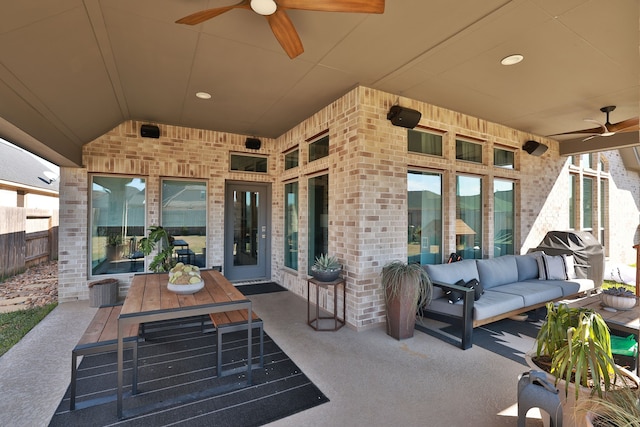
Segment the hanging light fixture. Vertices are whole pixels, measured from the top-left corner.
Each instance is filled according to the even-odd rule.
[[[250,7],[258,14],[266,16],[271,15],[276,12],[277,6],[274,0],[251,0]]]

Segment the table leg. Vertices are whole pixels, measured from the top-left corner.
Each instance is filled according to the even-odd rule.
[[[124,326],[119,318],[118,323],[117,353],[117,413],[118,419],[122,419],[123,415],[122,388],[123,390],[123,332]]]
[[[253,304],[249,303],[247,314],[248,314],[248,343],[247,366],[247,384],[250,385],[252,384],[252,329],[253,331],[252,324],[252,320],[253,314],[252,309],[252,305]]]

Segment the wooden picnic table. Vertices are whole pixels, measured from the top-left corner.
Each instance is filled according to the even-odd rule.
[[[187,295],[177,294],[167,289],[168,273],[142,274],[135,275],[123,304],[118,321],[117,370],[117,410],[119,419],[123,419],[123,341],[127,328],[132,324],[158,321],[246,309],[248,313],[252,311],[251,302],[217,270],[201,270],[201,276],[204,282],[204,288],[196,293]],[[247,359],[247,386],[252,384],[252,344],[252,316],[247,319],[248,332]]]

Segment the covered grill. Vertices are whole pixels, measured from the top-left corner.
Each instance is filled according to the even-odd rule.
[[[576,273],[578,278],[587,278],[593,280],[595,287],[599,287],[603,284],[605,263],[603,247],[591,233],[583,231],[549,231],[538,246],[531,251],[543,251],[549,255],[553,255],[570,254],[574,256],[576,267]]]

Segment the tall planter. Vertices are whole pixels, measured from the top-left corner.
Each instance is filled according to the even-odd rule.
[[[386,294],[387,324],[387,333],[392,337],[398,340],[410,338],[414,335],[417,307],[414,301],[414,297],[419,286],[418,280],[409,278],[405,278],[400,286],[399,292],[394,294],[392,290],[388,288],[385,290]]]
[[[418,264],[409,264],[399,261],[394,261],[384,266],[382,273],[382,281],[384,290],[387,313],[387,333],[395,339],[400,340],[413,337],[418,303],[426,303],[430,298],[432,285],[424,269]]]

